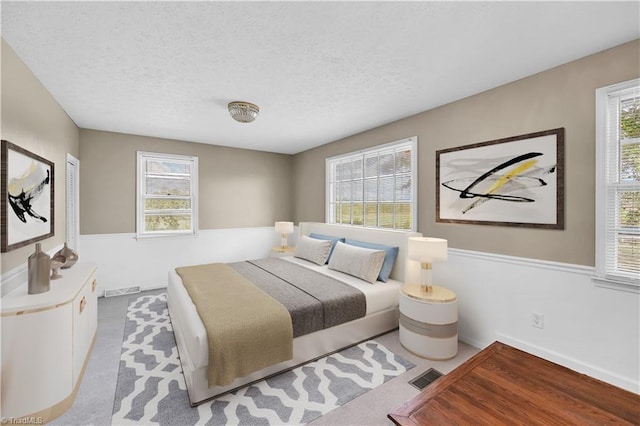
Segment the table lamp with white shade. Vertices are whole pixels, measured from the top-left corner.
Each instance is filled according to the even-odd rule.
[[[275,223],[275,232],[281,234],[281,247],[283,251],[288,245],[288,234],[294,233],[294,223],[292,222],[280,221]]]
[[[421,272],[421,289],[427,292],[431,292],[433,284],[432,281],[432,264],[436,262],[443,262],[447,260],[447,239],[427,237],[410,237],[408,240],[408,258],[415,261],[420,262]]]

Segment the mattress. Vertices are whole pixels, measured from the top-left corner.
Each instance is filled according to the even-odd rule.
[[[170,273],[169,284],[172,301],[171,309],[181,311],[180,316],[190,322],[191,333],[182,333],[189,353],[188,359],[192,362],[191,369],[206,368],[208,364],[208,347],[206,331],[184,286],[176,273]],[[399,290],[402,283],[391,279],[386,283],[378,281],[371,284],[352,276],[336,271],[328,269],[326,265],[320,266],[304,260],[292,257],[282,257],[281,259],[292,262],[341,281],[361,291],[365,296],[367,307],[365,317],[383,311],[396,308],[399,302]]]

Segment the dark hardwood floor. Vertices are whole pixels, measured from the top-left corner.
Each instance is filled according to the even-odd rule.
[[[528,425],[640,425],[640,396],[526,353],[499,342],[495,342],[447,375],[440,378],[411,400],[394,410],[388,416],[396,425]]]

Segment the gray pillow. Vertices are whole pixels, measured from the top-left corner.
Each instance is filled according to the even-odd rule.
[[[297,242],[294,252],[294,257],[296,257],[308,260],[319,265],[324,265],[328,259],[332,246],[332,241],[328,240],[322,240],[311,238],[307,236],[302,236]]]
[[[385,257],[385,251],[369,249],[337,242],[328,265],[329,269],[332,269],[352,275],[371,283],[375,282],[382,267]]]

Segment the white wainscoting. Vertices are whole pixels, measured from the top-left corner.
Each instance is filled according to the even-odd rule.
[[[11,270],[4,273],[0,278],[0,297],[5,295],[23,285],[27,286],[28,278],[28,271],[27,267],[28,263],[28,257],[33,253],[30,253],[25,259],[23,264]],[[58,251],[63,248],[63,243],[45,252],[51,257]]]
[[[640,294],[598,287],[592,279],[594,268],[455,249],[449,249],[449,261],[434,265],[434,282],[456,291],[459,302],[459,335],[461,340],[482,349],[496,339],[572,369],[640,394]],[[79,251],[80,260],[98,264],[99,295],[105,290],[139,286],[144,290],[166,286],[168,269],[191,264],[235,261],[269,256],[272,246],[279,245],[279,237],[271,227],[201,231],[198,237],[135,240],[135,234],[81,235]],[[539,330],[531,325],[531,312],[544,313],[544,328]],[[26,259],[24,271],[10,271],[1,278],[24,276],[26,283]],[[289,238],[290,246],[295,244],[296,230]]]
[[[248,228],[203,230],[195,237],[152,238],[136,239],[134,234],[105,234],[80,236],[79,261],[94,262],[98,267],[98,283],[99,295],[103,295],[104,291],[139,286],[144,290],[166,287],[168,280],[168,271],[176,267],[217,262],[228,262],[269,257],[272,247],[280,244],[280,235],[275,233],[273,227],[254,227]],[[294,244],[297,229],[289,238],[289,243]]]
[[[481,349],[497,340],[633,392],[640,393],[640,298],[638,294],[599,287],[592,281],[595,268],[462,250],[450,249],[447,263],[434,264],[434,283],[450,288],[457,293],[459,304],[459,339]],[[531,325],[532,311],[544,314],[544,329],[539,329]]]

